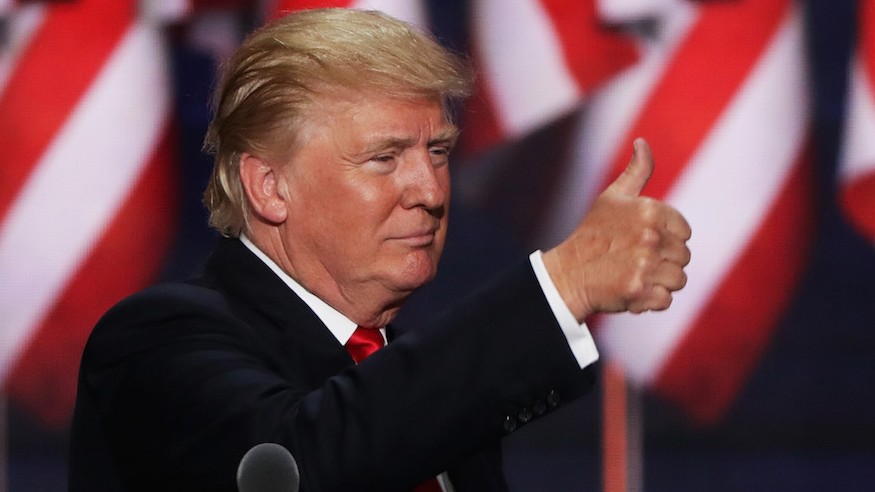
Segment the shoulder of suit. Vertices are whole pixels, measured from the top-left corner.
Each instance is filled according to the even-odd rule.
[[[210,287],[193,282],[176,282],[158,284],[145,289],[124,299],[110,309],[103,318],[109,320],[119,317],[132,318],[151,317],[166,318],[173,315],[182,316],[189,314],[207,314],[220,315],[225,313],[230,314],[230,304],[226,296],[218,290]]]
[[[237,344],[245,344],[248,327],[234,315],[230,300],[218,290],[192,282],[179,282],[155,285],[127,297],[108,310],[98,321],[89,337],[84,356],[97,356],[101,358],[113,353],[117,356],[172,343],[185,339],[200,338]]]

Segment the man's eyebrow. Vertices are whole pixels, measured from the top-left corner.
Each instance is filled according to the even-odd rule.
[[[413,138],[386,137],[388,138],[382,138],[373,142],[365,148],[363,154],[382,151],[387,149],[398,148],[405,148],[413,146],[415,142]]]
[[[414,146],[417,142],[412,138],[388,137],[377,140],[367,147],[359,154],[367,154],[395,148],[408,148]],[[458,138],[460,132],[458,128],[454,126],[450,126],[442,129],[433,137],[427,143],[428,146],[443,144],[453,146]]]
[[[448,144],[453,147],[460,134],[460,130],[455,126],[450,126],[444,128],[436,135],[428,141],[429,146],[440,144]]]

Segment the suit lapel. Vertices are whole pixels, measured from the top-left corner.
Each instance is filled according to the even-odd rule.
[[[235,313],[253,327],[257,334],[265,343],[266,350],[273,355],[278,368],[291,382],[304,384],[310,388],[318,388],[329,378],[351,365],[352,361],[344,348],[315,314],[276,274],[237,239],[223,238],[207,263],[206,272],[212,274],[234,304]]]

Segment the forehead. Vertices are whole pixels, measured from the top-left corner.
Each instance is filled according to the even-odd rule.
[[[400,129],[418,125],[430,127],[432,131],[438,132],[453,126],[442,103],[438,98],[422,97],[397,97],[379,91],[367,90],[357,90],[341,88],[315,94],[307,111],[306,119],[318,125],[327,125],[334,129],[341,129],[362,131],[375,130],[379,127],[386,130],[396,127]]]
[[[393,97],[379,91],[354,90],[345,89],[315,93],[311,98],[308,105],[300,115],[288,153],[278,154],[279,158],[285,161],[304,155],[318,154],[320,159],[339,157],[349,161],[359,161],[374,152],[380,152],[390,149],[396,150],[438,144],[454,146],[458,132],[456,126],[450,122],[440,101],[435,98]]]

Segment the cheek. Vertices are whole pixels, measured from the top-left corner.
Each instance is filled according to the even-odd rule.
[[[389,218],[398,206],[400,194],[398,187],[391,179],[364,179],[348,182],[337,188],[337,192],[333,199],[339,202],[338,206],[343,209],[353,225],[360,227],[375,227]]]
[[[377,180],[363,178],[341,172],[327,173],[320,177],[319,184],[310,191],[311,196],[318,195],[318,199],[313,202],[318,205],[320,210],[315,211],[339,220],[345,219],[350,222],[356,222],[359,217],[367,215],[368,210],[372,210],[379,207],[381,202],[386,200],[387,194],[392,193],[385,185]]]
[[[345,250],[347,258],[364,258],[373,261],[373,255],[377,254],[375,250],[381,247],[380,239],[392,233],[402,217],[394,215],[395,209],[392,190],[374,186],[370,183],[351,184],[346,182],[343,186],[334,187],[325,199],[321,200],[320,209],[311,211],[321,217],[319,229],[315,233],[323,237],[323,243],[329,243]]]
[[[378,210],[391,209],[392,205],[397,202],[395,188],[389,180],[380,181],[378,180],[360,180],[360,181],[352,183],[345,197],[337,197],[340,199],[346,199],[348,206],[356,210],[363,215],[367,215],[368,210]]]

